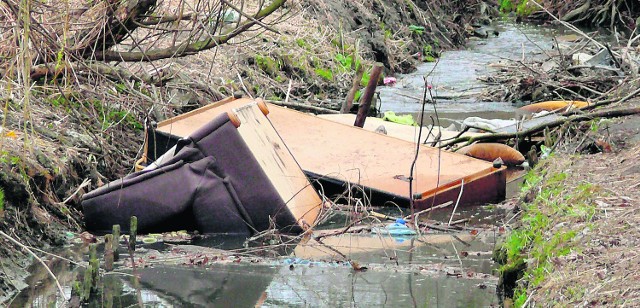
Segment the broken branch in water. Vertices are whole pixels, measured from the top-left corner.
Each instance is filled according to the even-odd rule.
[[[635,108],[615,109],[589,113],[572,115],[568,117],[559,119],[530,128],[526,130],[513,133],[502,133],[488,134],[476,136],[462,136],[439,146],[440,148],[449,147],[459,143],[465,142],[466,145],[479,141],[496,141],[517,138],[523,138],[540,132],[547,128],[551,128],[559,126],[565,123],[574,122],[579,122],[592,120],[596,118],[612,118],[636,114],[640,114],[640,107]]]
[[[364,217],[353,221],[343,228],[332,232],[329,232],[317,235],[315,238],[316,241],[320,242],[322,238],[332,236],[345,234],[357,224],[365,219],[369,218],[368,217]],[[363,227],[356,230],[354,231],[361,231],[364,229],[370,229],[372,225],[366,225],[368,226],[363,226]]]

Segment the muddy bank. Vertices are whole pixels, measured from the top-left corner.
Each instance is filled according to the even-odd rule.
[[[638,239],[637,228],[629,228],[639,222],[640,197],[637,187],[640,180],[637,170],[640,147],[640,116],[632,116],[613,120],[594,120],[592,128],[560,141],[552,155],[542,161],[526,178],[521,198],[515,202],[513,230],[497,252],[496,259],[502,263],[501,289],[506,297],[505,306],[572,306],[576,305],[595,306],[634,306],[640,301],[640,290],[638,286]],[[634,100],[628,106],[639,106],[640,101]]]

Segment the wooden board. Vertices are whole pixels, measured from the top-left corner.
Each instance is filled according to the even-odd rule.
[[[369,235],[347,234],[336,236],[331,236],[322,238],[322,243],[317,242],[314,238],[305,239],[294,248],[294,255],[299,258],[314,260],[318,260],[340,258],[345,256],[350,257],[365,254],[370,254],[374,253],[383,254],[387,250],[403,250],[408,251],[426,245],[438,245],[449,244],[448,247],[452,247],[450,243],[468,242],[473,241],[474,237],[468,233],[461,233],[457,234],[426,234],[417,237],[420,241],[414,241],[408,240],[415,237],[404,237],[400,236],[394,237],[387,234],[375,234]]]
[[[295,160],[289,152],[280,137],[256,104],[254,103],[233,110],[241,122],[238,130],[243,139],[249,146],[250,150],[296,219],[311,226],[316,220],[322,207],[322,201]]]
[[[356,127],[333,122],[313,115],[302,113],[273,105],[269,105],[268,119],[305,172],[337,181],[359,184],[376,191],[408,200],[409,196],[409,184],[407,180],[416,152],[415,143],[372,132]],[[494,201],[504,198],[505,186],[504,168],[493,168],[492,164],[459,154],[442,151],[435,148],[421,146],[417,158],[412,192],[419,194],[420,207],[426,207],[443,202],[457,199],[460,188],[464,186],[464,193],[461,198],[461,203],[478,203]],[[159,123],[157,130],[169,134],[184,137],[220,113],[227,112],[251,102],[251,99],[240,99],[212,104],[164,122]]]

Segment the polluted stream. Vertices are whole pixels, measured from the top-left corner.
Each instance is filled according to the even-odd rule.
[[[545,52],[551,51],[554,45],[552,37],[566,34],[559,29],[526,24],[518,24],[498,22],[482,30],[487,34],[488,38],[471,38],[466,50],[461,50],[444,52],[436,62],[424,63],[413,73],[398,76],[396,86],[380,88],[380,112],[393,111],[400,114],[412,114],[416,119],[420,118],[421,103],[425,84],[424,79],[425,75],[433,88],[431,92],[435,101],[440,121],[445,127],[454,122],[459,128],[461,121],[471,116],[489,119],[511,119],[517,117],[517,107],[509,102],[488,102],[479,100],[479,96],[488,89],[488,85],[482,81],[483,77],[499,70],[506,62],[546,57]],[[426,115],[435,115],[432,105],[426,107]],[[427,94],[427,100],[432,98]]]
[[[373,227],[353,228],[344,234],[324,234],[346,226],[359,217],[355,210],[337,210],[308,238],[291,238],[269,233],[248,243],[245,238],[227,235],[211,236],[195,236],[181,232],[141,236],[133,258],[127,252],[123,237],[120,242],[120,258],[113,271],[104,273],[94,294],[83,306],[124,307],[140,305],[155,307],[193,306],[200,307],[278,307],[409,306],[476,307],[499,306],[497,267],[490,255],[505,231],[501,224],[507,209],[494,205],[457,208],[452,218],[452,206],[421,215],[419,219],[433,228],[425,228],[421,234],[412,236],[387,234],[385,227],[394,221],[386,220]],[[458,123],[471,115],[486,118],[510,119],[516,116],[516,108],[511,103],[478,101],[477,97],[487,86],[477,79],[499,69],[499,60],[541,56],[552,47],[552,37],[557,31],[534,26],[500,23],[487,28],[490,37],[471,41],[467,50],[444,52],[434,70],[435,63],[424,63],[415,73],[399,76],[395,86],[380,88],[380,110],[419,116],[425,75],[433,86],[433,92],[441,124]],[[65,295],[63,300],[55,282],[39,263],[33,263],[27,287],[10,302],[11,307],[64,305],[86,275],[88,243],[94,239],[86,234],[77,235],[69,234],[70,241],[75,243],[56,253],[70,260],[47,257],[46,262],[57,278]],[[402,217],[409,214],[406,209],[372,206],[376,212],[391,217]],[[507,198],[519,191],[519,180],[508,184]],[[447,226],[448,221],[462,221],[454,227]],[[433,115],[433,105],[428,105],[427,114]]]

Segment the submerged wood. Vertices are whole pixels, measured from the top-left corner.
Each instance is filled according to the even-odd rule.
[[[112,231],[112,235],[114,240],[114,242],[112,246],[113,252],[114,261],[118,262],[120,258],[119,251],[119,243],[121,230],[120,229],[120,225],[115,224],[117,225],[113,225]]]
[[[114,246],[117,247],[115,243],[114,244],[114,239],[112,234],[106,234],[104,240],[105,238],[104,259],[104,267],[107,272],[113,270],[114,260]]]
[[[136,216],[132,216],[130,222],[129,234],[130,234],[129,238],[129,242],[128,249],[130,254],[133,254],[135,251],[137,238],[138,222],[137,218]]]

